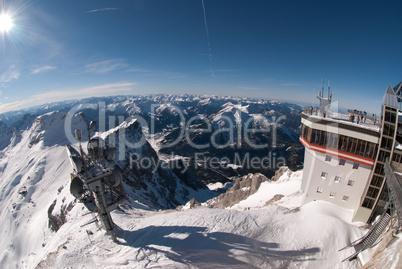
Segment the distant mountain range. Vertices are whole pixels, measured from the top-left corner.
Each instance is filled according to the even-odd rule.
[[[97,121],[97,131],[105,131],[118,125],[121,119],[127,120],[133,117],[138,119],[147,140],[158,153],[159,158],[167,162],[177,159],[183,158],[190,169],[204,182],[228,182],[232,176],[241,176],[251,172],[260,172],[269,177],[282,165],[286,165],[293,169],[301,168],[302,163],[303,149],[298,141],[298,136],[302,106],[294,104],[248,98],[209,96],[181,95],[157,95],[98,97],[48,104],[18,111],[0,114],[0,150],[17,141],[22,132],[30,127],[38,116],[55,111],[62,113],[67,113],[72,110],[76,113],[82,112],[87,125],[90,121]],[[250,164],[254,157],[254,165]]]

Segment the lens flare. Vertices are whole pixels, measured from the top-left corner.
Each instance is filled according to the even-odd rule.
[[[13,25],[13,20],[11,16],[7,14],[2,13],[1,15],[0,13],[0,31],[1,33],[8,32],[12,29]]]

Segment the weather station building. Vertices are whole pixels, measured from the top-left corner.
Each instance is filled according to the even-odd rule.
[[[402,141],[398,134],[398,96],[401,91],[402,81],[394,88],[389,84],[382,101],[381,114],[379,119],[364,112],[355,110],[348,110],[347,114],[338,113],[336,105],[332,106],[332,95],[328,86],[328,95],[324,98],[324,87],[318,96],[319,102],[319,107],[306,108],[301,115],[302,125],[300,139],[305,148],[303,176],[301,189],[304,193],[304,204],[319,200],[327,201],[340,207],[353,211],[352,221],[371,222],[378,215],[382,214],[387,207],[388,201],[388,195],[384,171],[387,158],[391,160],[394,167],[402,172],[402,147],[396,140]]]

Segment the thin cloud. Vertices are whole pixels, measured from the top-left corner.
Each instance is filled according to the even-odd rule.
[[[11,65],[8,70],[2,74],[0,76],[0,83],[7,83],[18,79],[20,75],[20,72],[16,69],[14,65]]]
[[[51,25],[56,28],[60,28],[64,26],[62,22],[59,18],[50,13],[46,12],[36,5],[34,8],[30,9],[30,13],[32,16],[32,24],[28,29],[35,29],[35,31],[27,31],[28,27],[20,33],[24,35],[24,40],[32,47],[37,51],[38,55],[45,59],[50,59],[62,55],[66,55],[67,51],[64,43],[57,39],[47,26]]]
[[[119,8],[103,8],[99,9],[96,9],[88,11],[86,12],[88,13],[92,13],[101,12],[108,11],[119,10]]]
[[[71,91],[66,90],[56,91],[51,91],[44,93],[32,96],[24,100],[4,104],[0,104],[0,113],[17,110],[34,106],[47,103],[65,100],[77,99],[82,98],[98,96],[107,96],[119,94],[126,94],[131,91],[136,84],[131,82],[122,82],[120,83],[105,84]]]
[[[154,71],[146,69],[138,68],[131,68],[127,70],[127,72],[131,72],[144,73],[155,73]]]
[[[42,66],[37,68],[36,68],[31,71],[31,74],[36,74],[43,73],[56,69],[56,67],[54,66]]]
[[[88,73],[104,74],[110,72],[119,68],[123,68],[127,66],[127,65],[123,59],[113,59],[111,60],[103,61],[85,65],[86,71]]]
[[[146,76],[164,77],[170,79],[186,78],[187,76],[188,75],[176,72],[172,72],[160,70],[152,70],[140,68],[131,68],[126,71],[128,72],[140,73]]]

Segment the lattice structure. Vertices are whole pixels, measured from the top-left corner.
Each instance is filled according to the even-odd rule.
[[[397,97],[399,105],[399,109],[401,110],[402,106],[401,108],[402,100],[402,81],[396,85],[393,89]]]
[[[402,101],[402,81],[399,83],[393,88],[396,95],[397,95],[399,103],[400,102]]]
[[[385,167],[386,178],[386,182],[388,190],[389,202],[389,207],[392,219],[391,220],[391,228],[395,229],[398,233],[402,225],[402,175],[396,174],[393,170],[390,164],[388,159],[387,159]]]

